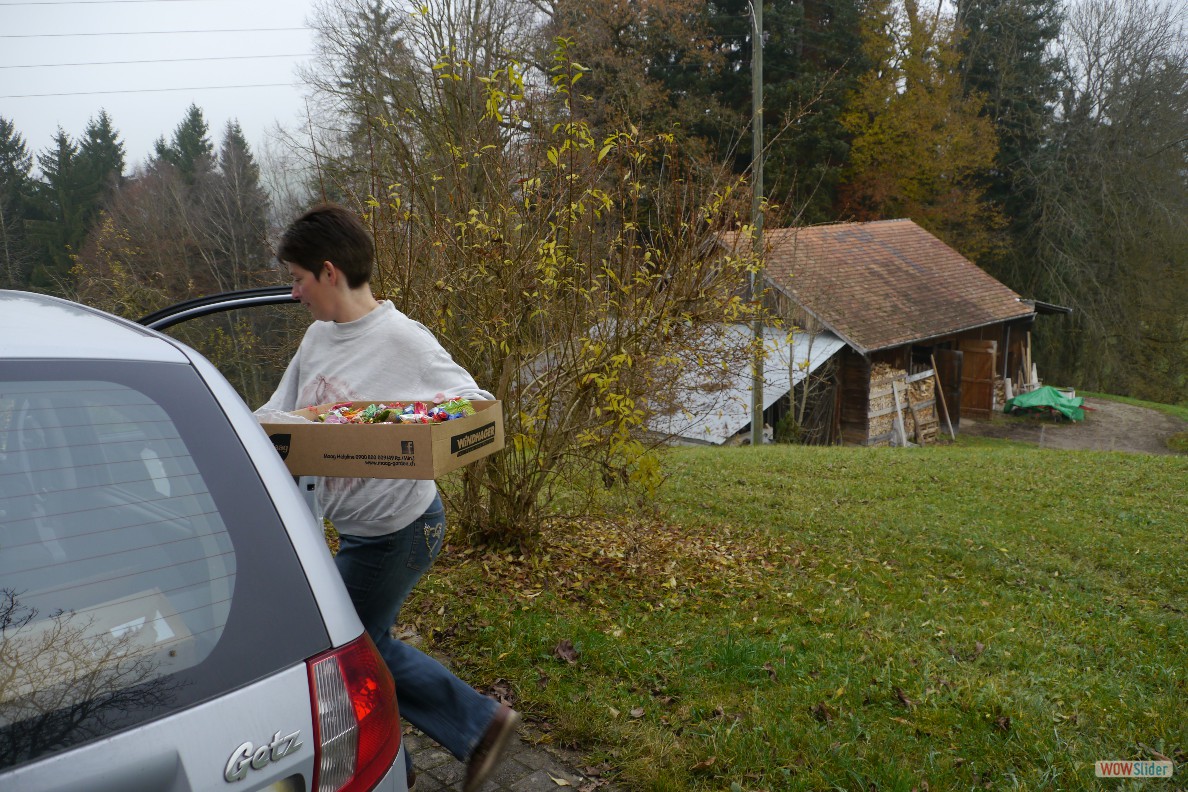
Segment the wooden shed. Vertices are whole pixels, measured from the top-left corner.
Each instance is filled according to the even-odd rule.
[[[830,429],[824,442],[871,445],[892,442],[907,435],[923,443],[939,431],[957,430],[962,416],[985,417],[1003,405],[1007,387],[1020,392],[1038,384],[1031,361],[1030,332],[1037,308],[909,219],[767,230],[765,234],[764,274],[771,307],[807,332],[828,331],[846,343],[834,367]],[[728,249],[747,242],[732,234],[722,242]],[[895,421],[908,423],[896,430]]]

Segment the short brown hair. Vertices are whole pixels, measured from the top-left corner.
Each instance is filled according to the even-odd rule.
[[[357,214],[337,204],[320,204],[308,210],[290,224],[281,236],[276,256],[281,262],[294,264],[310,271],[320,278],[323,262],[330,261],[344,274],[350,287],[357,288],[370,282],[374,263],[374,241]]]

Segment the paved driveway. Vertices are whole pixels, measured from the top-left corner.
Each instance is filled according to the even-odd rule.
[[[620,792],[603,779],[586,775],[577,768],[578,757],[539,742],[541,736],[528,724],[521,723],[518,734],[508,748],[505,757],[490,779],[482,788],[482,792],[564,792],[569,789],[578,792]],[[406,748],[412,752],[418,778],[411,792],[450,792],[460,789],[466,766],[416,730],[404,734]]]

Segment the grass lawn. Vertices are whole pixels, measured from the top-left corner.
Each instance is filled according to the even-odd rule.
[[[578,748],[618,786],[634,790],[890,790],[1131,788],[1094,779],[1094,760],[1168,757],[1177,763],[1173,780],[1145,782],[1154,789],[1188,788],[1188,475],[1188,458],[1044,450],[986,440],[922,449],[806,448],[787,446],[672,450],[666,463],[670,478],[654,505],[613,504],[614,520],[557,518],[536,553],[525,557],[449,546],[403,611],[431,648],[448,653],[463,679],[502,691],[555,742]]]

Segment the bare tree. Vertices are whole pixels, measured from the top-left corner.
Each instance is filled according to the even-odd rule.
[[[1079,382],[1083,386],[1175,403],[1188,393],[1188,324],[1183,307],[1188,301],[1188,27],[1185,7],[1156,0],[1087,0],[1070,8],[1060,43],[1067,68],[1058,118],[1048,145],[1029,165],[1039,205],[1031,241],[1035,267],[1018,275],[1018,283],[1043,298],[1073,306],[1076,310],[1067,331],[1043,344],[1052,375]]]

